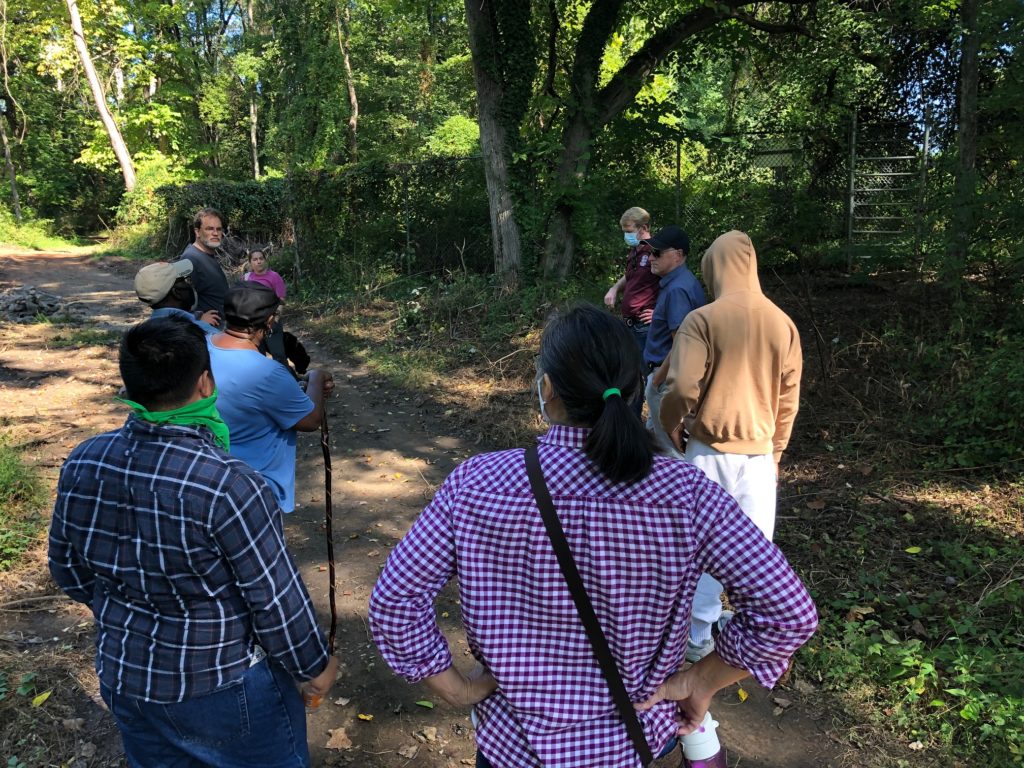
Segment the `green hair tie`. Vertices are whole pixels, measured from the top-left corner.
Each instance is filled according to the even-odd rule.
[[[617,395],[621,397],[621,392],[619,388],[612,387],[605,390],[602,397],[605,402],[610,396]]]

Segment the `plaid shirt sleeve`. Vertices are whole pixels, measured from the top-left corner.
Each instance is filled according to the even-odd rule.
[[[371,596],[369,614],[370,629],[383,658],[394,671],[412,684],[447,670],[453,663],[450,649],[436,622],[434,603],[436,596],[456,571],[456,553],[451,513],[454,479],[459,473],[458,469],[445,482],[405,536],[392,552]]]
[[[322,672],[328,661],[328,651],[324,637],[317,624],[311,601],[300,575],[287,551],[277,505],[268,486],[254,482],[251,477],[239,475],[226,490],[219,519],[214,520],[213,536],[233,571],[238,587],[250,609],[253,628],[260,645],[296,680],[308,680]]]
[[[58,587],[74,600],[91,606],[96,578],[93,573],[79,557],[71,545],[65,529],[66,514],[65,509],[68,500],[67,477],[66,479],[67,464],[61,470],[57,488],[55,507],[49,533],[49,566],[51,574]]]
[[[776,545],[766,538],[732,498],[718,485],[703,477],[695,490],[699,539],[703,539],[702,556],[706,570],[722,583],[737,611],[735,619],[729,622],[716,642],[716,650],[728,665],[748,671],[765,687],[772,687],[787,669],[790,658],[813,634],[817,626],[816,609],[806,589]]]

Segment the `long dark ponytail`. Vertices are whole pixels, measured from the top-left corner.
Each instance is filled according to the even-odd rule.
[[[550,377],[553,388],[565,407],[571,423],[591,428],[583,449],[601,472],[612,481],[631,483],[638,481],[649,473],[653,462],[654,442],[628,403],[640,394],[642,357],[628,329],[618,318],[590,304],[578,304],[552,317],[546,325],[540,347],[539,369]]]

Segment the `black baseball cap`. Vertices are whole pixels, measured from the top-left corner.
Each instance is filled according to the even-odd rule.
[[[687,233],[675,225],[670,225],[658,231],[654,236],[653,236],[644,241],[652,248],[657,251],[672,249],[680,249],[685,255],[689,255],[690,245],[690,241]]]
[[[264,324],[275,312],[280,302],[273,289],[258,283],[247,281],[227,291],[224,306],[224,314],[228,325],[243,328],[255,327]]]

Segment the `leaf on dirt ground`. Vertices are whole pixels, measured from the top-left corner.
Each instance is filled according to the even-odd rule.
[[[737,697],[741,703],[746,701],[749,695],[741,686],[737,691]]]
[[[422,742],[429,742],[434,743],[437,739],[438,731],[436,727],[432,726],[427,726],[420,730],[413,733],[414,738]]]
[[[32,682],[37,676],[35,672],[29,672],[22,675],[19,681],[19,686],[16,690],[17,695],[26,696],[33,691],[34,687]]]
[[[52,690],[39,694],[33,698],[31,702],[31,706],[37,708],[47,701],[47,699],[52,695]]]
[[[807,502],[806,507],[811,510],[822,510],[826,507],[826,502],[822,500],[816,500]]]
[[[62,726],[65,730],[75,732],[80,731],[83,727],[85,722],[83,718],[66,718],[61,720]]]
[[[340,706],[346,706],[350,703],[351,699],[342,697],[334,700],[334,704]]]
[[[912,546],[905,549],[908,554],[917,554],[922,551],[921,547],[917,546]]]
[[[79,756],[86,759],[93,757],[96,754],[97,748],[95,744],[91,742],[87,742],[82,744],[78,751]]]
[[[415,756],[418,751],[418,746],[414,745],[411,745],[398,750],[398,754],[402,757],[407,759],[411,759]]]
[[[801,693],[806,694],[813,694],[816,690],[815,686],[809,682],[804,680],[798,680],[794,683],[794,687]]]
[[[844,619],[849,622],[862,620],[867,615],[874,613],[873,607],[869,606],[853,606],[848,611]]]
[[[357,716],[359,720],[366,721],[372,721],[375,717],[371,714],[359,713]]]
[[[429,709],[434,709],[434,703],[428,700],[421,700],[415,702],[416,705],[422,707]]]
[[[772,700],[775,705],[780,708],[785,709],[789,708],[793,704],[792,700],[787,699],[782,697],[773,697]]]
[[[379,550],[372,550],[367,553],[367,557],[374,557],[379,555],[380,554]]]
[[[784,708],[780,707],[774,707],[773,710],[773,714],[776,718],[780,716],[785,712]]]
[[[910,749],[916,751],[924,749],[924,745],[920,740],[912,742],[908,745]]]
[[[350,749],[353,745],[350,739],[347,735],[345,728],[328,729],[329,738],[325,745],[326,749],[341,750]]]

